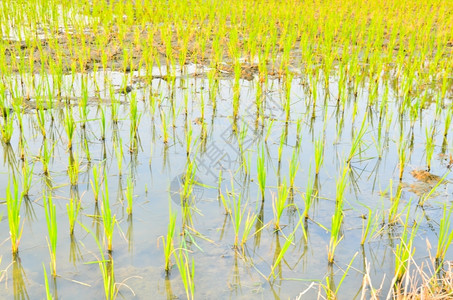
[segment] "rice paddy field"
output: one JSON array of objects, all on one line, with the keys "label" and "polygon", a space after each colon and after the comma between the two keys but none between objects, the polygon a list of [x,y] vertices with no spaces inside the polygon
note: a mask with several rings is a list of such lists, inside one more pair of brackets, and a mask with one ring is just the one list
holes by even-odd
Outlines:
[{"label": "rice paddy field", "polygon": [[450,0],[317,0],[309,1],[281,0],[178,0],[172,1],[126,0],[0,0],[0,286],[2,299],[404,299],[453,298],[452,205],[453,136],[451,130],[453,90],[453,6]]}]

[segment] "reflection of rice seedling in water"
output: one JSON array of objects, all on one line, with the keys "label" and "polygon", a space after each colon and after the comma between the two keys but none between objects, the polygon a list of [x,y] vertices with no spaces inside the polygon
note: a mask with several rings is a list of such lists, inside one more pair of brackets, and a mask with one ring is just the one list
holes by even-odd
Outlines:
[{"label": "reflection of rice seedling in water", "polygon": [[17,182],[13,178],[13,193],[11,193],[11,187],[9,181],[6,191],[6,200],[8,220],[9,225],[11,242],[12,250],[12,254],[15,255],[18,253],[18,248],[23,230],[23,226],[24,225],[20,226],[20,210],[22,201],[22,197],[19,197],[18,186]]}]

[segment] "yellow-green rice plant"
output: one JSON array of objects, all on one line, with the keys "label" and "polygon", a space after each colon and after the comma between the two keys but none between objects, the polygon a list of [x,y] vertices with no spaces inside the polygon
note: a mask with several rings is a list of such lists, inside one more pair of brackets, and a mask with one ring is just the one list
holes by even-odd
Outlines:
[{"label": "yellow-green rice plant", "polygon": [[449,172],[446,172],[444,176],[439,180],[438,181],[435,186],[431,188],[431,190],[427,193],[424,194],[420,199],[418,205],[423,206],[424,204],[431,196],[437,189],[443,182],[444,184],[445,178],[450,174],[450,170]]},{"label": "yellow-green rice plant", "polygon": [[409,227],[410,205],[410,201],[407,206],[407,212],[405,221],[403,224],[403,231],[400,238],[400,243],[396,246],[395,253],[395,276],[397,284],[401,281],[407,270],[408,263],[413,256],[415,249],[413,246],[413,241],[416,235],[419,224],[419,222],[415,222],[416,224],[411,228]]},{"label": "yellow-green rice plant", "polygon": [[100,139],[103,141],[105,140],[106,136],[106,119],[104,110],[102,106],[99,106],[100,114],[100,123],[101,135]]},{"label": "yellow-green rice plant", "polygon": [[127,181],[127,185],[126,189],[125,194],[127,201],[128,205],[127,210],[127,212],[130,216],[132,213],[133,204],[133,200],[134,194],[133,196],[134,190],[134,186],[133,181],[131,176],[128,176]]},{"label": "yellow-green rice plant", "polygon": [[293,152],[289,166],[289,184],[290,182],[289,188],[292,192],[294,188],[294,186],[295,178],[300,165],[299,159],[298,158],[298,152],[296,147],[293,151]]},{"label": "yellow-green rice plant", "polygon": [[[368,210],[368,215],[361,218],[363,219],[361,241],[361,245],[364,245],[370,235],[372,235],[377,230],[379,223],[379,216],[378,212],[373,212],[369,207]],[[365,219],[367,220],[365,225]]]},{"label": "yellow-green rice plant", "polygon": [[326,293],[326,299],[331,300],[336,300],[339,290],[342,285],[343,282],[347,275],[350,268],[351,268],[354,261],[358,253],[359,252],[356,252],[351,260],[347,266],[347,267],[337,286],[335,288],[333,283],[329,277],[326,277],[326,283],[325,285],[321,285],[324,290]]},{"label": "yellow-green rice plant", "polygon": [[1,108],[3,116],[3,121],[1,124],[0,122],[2,139],[5,144],[10,144],[11,139],[14,131],[14,120],[13,116],[10,112],[9,108]]},{"label": "yellow-green rice plant", "polygon": [[231,193],[228,193],[228,197],[230,197],[231,208],[231,214],[230,214],[233,226],[235,236],[234,241],[234,247],[238,249],[239,243],[239,235],[240,229],[244,215],[245,215],[245,210],[247,206],[247,202],[243,203],[242,199],[242,195],[241,193],[235,194],[234,187],[232,187],[232,189]]},{"label": "yellow-green rice plant", "polygon": [[54,299],[51,293],[50,294],[50,289],[48,280],[46,268],[43,262],[43,272],[45,284],[46,298],[48,300],[52,300]]},{"label": "yellow-green rice plant", "polygon": [[112,243],[114,227],[116,221],[116,217],[112,214],[110,206],[107,176],[108,175],[104,174],[104,190],[102,196],[102,201],[103,199],[101,210],[101,214],[103,222],[104,228],[104,236],[106,240],[107,245],[107,249],[110,253],[112,250]]},{"label": "yellow-green rice plant", "polygon": [[25,160],[23,161],[22,170],[22,196],[28,196],[32,183],[33,178],[33,174],[34,164],[31,166],[29,165],[27,160]]},{"label": "yellow-green rice plant", "polygon": [[244,225],[241,242],[240,246],[244,251],[245,244],[250,237],[253,236],[251,233],[253,226],[255,223],[257,219],[257,215],[254,213],[252,213],[249,211],[246,218]]},{"label": "yellow-green rice plant", "polygon": [[264,202],[266,183],[266,173],[265,158],[265,154],[264,147],[262,147],[261,152],[262,153],[258,153],[257,160],[257,164],[258,182],[261,193],[262,199]]},{"label": "yellow-green rice plant", "polygon": [[141,117],[141,113],[138,113],[137,106],[136,93],[132,93],[131,95],[130,106],[130,112],[129,117],[130,115],[130,141],[131,139],[130,146],[131,144],[130,148],[133,150],[137,149],[136,148],[136,144],[137,140],[138,129]]},{"label": "yellow-green rice plant", "polygon": [[80,163],[78,154],[76,153],[73,154],[70,150],[70,154],[68,159],[69,163],[67,171],[70,180],[70,184],[73,186],[77,185],[80,171]]},{"label": "yellow-green rice plant", "polygon": [[405,166],[407,159],[408,158],[406,153],[407,147],[407,143],[400,135],[400,140],[398,144],[398,149],[399,169],[399,179],[401,182],[403,175]]},{"label": "yellow-green rice plant", "polygon": [[276,231],[282,230],[281,229],[280,222],[281,216],[285,208],[289,206],[290,204],[286,205],[286,202],[288,198],[289,192],[287,188],[286,179],[283,179],[283,182],[279,185],[278,190],[277,197],[273,197],[272,208],[273,208],[274,218],[274,227]]},{"label": "yellow-green rice plant", "polygon": [[367,115],[365,114],[364,118],[363,118],[361,126],[359,130],[353,137],[353,139],[351,147],[350,152],[347,159],[347,163],[350,163],[354,156],[361,153],[360,148],[363,142],[363,136],[365,135],[368,125],[366,122],[366,119]]},{"label": "yellow-green rice plant", "polygon": [[274,264],[272,265],[271,272],[268,277],[268,281],[272,275],[273,279],[274,278],[276,277],[275,270],[280,264],[281,261],[292,243],[294,239],[294,232],[292,232],[286,239],[286,240],[283,246],[276,257]]},{"label": "yellow-green rice plant", "polygon": [[45,138],[46,136],[46,127],[45,129],[46,121],[46,117],[45,110],[43,106],[42,100],[37,99],[37,108],[36,113],[38,122],[38,126],[40,129],[43,137]]},{"label": "yellow-green rice plant", "polygon": [[448,209],[444,203],[443,208],[443,215],[440,221],[439,226],[439,230],[437,247],[435,259],[439,262],[439,266],[442,266],[448,249],[451,244],[453,240],[453,231],[451,227],[451,217],[452,209],[451,205]]},{"label": "yellow-green rice plant", "polygon": [[66,132],[68,139],[68,149],[71,150],[72,148],[72,142],[76,128],[76,124],[74,119],[73,114],[72,108],[68,108],[68,106],[65,111],[64,120],[64,128]]},{"label": "yellow-green rice plant", "polygon": [[392,187],[392,180],[390,180],[389,193],[390,200],[391,204],[389,210],[388,223],[391,224],[395,223],[398,219],[400,215],[398,212],[398,208],[400,203],[402,192],[402,188],[401,184],[397,186],[397,190],[395,196],[393,196]]},{"label": "yellow-green rice plant", "polygon": [[90,180],[90,182],[92,189],[94,197],[95,202],[97,202],[99,197],[101,180],[99,166],[96,166],[96,165],[92,167],[92,171],[93,179]]},{"label": "yellow-green rice plant", "polygon": [[165,270],[167,273],[170,271],[171,265],[171,256],[174,250],[174,245],[173,241],[175,233],[175,229],[176,221],[177,214],[171,211],[171,205],[169,208],[169,221],[167,229],[167,235],[165,239],[162,235],[162,241],[164,250],[165,260]]},{"label": "yellow-green rice plant", "polygon": [[69,222],[70,234],[72,236],[74,232],[74,227],[78,217],[80,210],[81,206],[81,202],[80,199],[74,199],[76,198],[71,196],[69,200],[69,203],[66,204],[67,209],[67,213]]},{"label": "yellow-green rice plant", "polygon": [[426,142],[425,149],[426,162],[428,171],[430,170],[431,166],[431,162],[434,151],[435,144],[434,141],[434,128],[431,128],[431,130],[428,130],[427,126],[425,129]]},{"label": "yellow-green rice plant", "polygon": [[449,110],[446,113],[445,119],[444,122],[444,135],[443,133],[444,140],[446,140],[449,130],[453,113],[453,106],[451,106]]},{"label": "yellow-green rice plant", "polygon": [[104,288],[105,298],[107,300],[111,300],[115,299],[118,293],[118,289],[115,282],[114,271],[114,264],[113,259],[111,255],[109,255],[108,259],[105,258],[102,246],[95,234],[91,231],[84,225],[81,223],[79,223],[82,228],[86,231],[92,235],[95,240],[99,250],[100,256],[100,260],[92,262],[88,262],[88,264],[94,263],[98,263],[100,269],[102,274]]},{"label": "yellow-green rice plant", "polygon": [[194,280],[195,272],[195,266],[193,257],[189,265],[189,259],[187,256],[187,251],[181,247],[178,251],[174,251],[175,260],[183,282],[184,287],[186,294],[186,299],[190,300],[194,300],[195,284]]},{"label": "yellow-green rice plant", "polygon": [[314,143],[315,157],[315,166],[316,174],[319,174],[320,168],[323,163],[324,157],[324,145],[325,143],[323,138],[318,138],[320,139],[316,139]]},{"label": "yellow-green rice plant", "polygon": [[343,202],[342,201],[338,202],[337,202],[334,215],[332,216],[331,233],[328,249],[328,261],[331,265],[334,261],[334,257],[335,251],[343,236],[339,236],[341,235],[341,227],[343,220],[344,215],[343,214]]},{"label": "yellow-green rice plant", "polygon": [[56,277],[56,257],[57,235],[57,229],[56,210],[55,206],[52,200],[52,195],[45,192],[43,194],[43,201],[45,210],[46,220],[48,231],[48,237],[49,235],[48,243],[49,251],[51,259],[51,270],[52,276]]},{"label": "yellow-green rice plant", "polygon": [[9,180],[6,192],[6,200],[8,220],[9,225],[12,250],[12,254],[15,255],[18,253],[18,249],[23,230],[23,226],[20,225],[20,211],[22,200],[22,196],[19,196],[18,187],[17,182],[13,178],[13,194],[11,191],[11,185]]},{"label": "yellow-green rice plant", "polygon": [[122,170],[123,154],[123,150],[122,139],[120,138],[118,142],[118,143],[113,142],[114,151],[115,151],[118,168],[118,173],[120,177],[122,174]]},{"label": "yellow-green rice plant", "polygon": [[51,159],[53,155],[53,151],[56,144],[55,142],[52,146],[52,147],[49,148],[48,142],[47,139],[44,139],[41,149],[40,158],[42,164],[43,172],[47,177],[49,174],[49,164]]},{"label": "yellow-green rice plant", "polygon": [[309,211],[313,202],[317,195],[317,192],[314,190],[313,185],[313,180],[311,176],[312,175],[309,175],[307,183],[306,190],[303,196],[305,205],[304,210],[304,217],[307,218],[309,217]]}]

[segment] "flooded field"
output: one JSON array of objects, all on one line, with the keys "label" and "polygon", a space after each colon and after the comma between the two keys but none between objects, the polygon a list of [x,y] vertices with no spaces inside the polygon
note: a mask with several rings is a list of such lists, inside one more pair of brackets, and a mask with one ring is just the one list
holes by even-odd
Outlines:
[{"label": "flooded field", "polygon": [[175,1],[163,4],[138,1],[64,1],[59,5],[49,1],[1,1],[0,86],[1,163],[0,168],[0,282],[4,299],[150,299],[254,299],[399,299],[405,297],[448,297],[450,293],[453,229],[451,225],[453,165],[451,128],[453,87],[453,10],[447,1],[387,1],[383,4],[331,0],[300,4],[293,1],[234,1],[227,4],[216,1]]}]

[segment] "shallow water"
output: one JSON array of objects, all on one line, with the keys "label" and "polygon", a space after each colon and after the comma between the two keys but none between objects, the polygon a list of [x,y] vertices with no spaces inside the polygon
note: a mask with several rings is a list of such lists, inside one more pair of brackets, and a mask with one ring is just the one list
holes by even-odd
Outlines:
[{"label": "shallow water", "polygon": [[[227,78],[221,79],[216,97],[217,108],[214,113],[210,101],[208,80],[201,76],[189,76],[195,72],[204,73],[204,68],[191,66],[186,74],[178,75],[173,86],[161,78],[153,79],[150,86],[139,72],[124,74],[116,72],[96,73],[64,77],[61,95],[76,103],[86,82],[89,111],[85,129],[78,122],[72,154],[79,157],[81,169],[77,185],[70,186],[67,172],[69,153],[62,119],[65,110],[52,101],[56,107],[45,110],[47,142],[54,147],[49,176],[44,175],[39,156],[44,139],[39,129],[33,105],[22,113],[27,164],[34,164],[32,187],[28,199],[24,199],[21,211],[24,229],[19,248],[19,259],[11,258],[8,221],[0,221],[0,250],[5,298],[45,298],[43,264],[49,269],[50,258],[46,240],[48,234],[42,198],[44,189],[52,193],[58,217],[57,278],[50,283],[52,293],[63,299],[79,298],[100,299],[104,293],[101,272],[95,261],[101,257],[94,239],[80,224],[86,226],[102,243],[103,226],[90,184],[93,166],[99,165],[106,173],[112,211],[116,216],[112,258],[120,297],[146,299],[152,294],[157,294],[155,298],[185,298],[185,291],[176,264],[167,277],[164,271],[164,257],[161,239],[167,232],[169,208],[178,213],[175,247],[184,239],[195,264],[195,295],[196,299],[229,298],[293,299],[308,288],[302,299],[315,297],[328,277],[338,284],[352,258],[357,253],[339,294],[340,299],[360,298],[364,270],[367,263],[374,288],[382,287],[381,294],[386,297],[394,270],[394,251],[403,227],[384,222],[364,246],[360,246],[363,218],[370,208],[379,214],[378,220],[387,218],[390,200],[384,192],[391,184],[394,195],[400,183],[403,190],[399,210],[405,220],[405,206],[410,204],[410,225],[415,221],[421,224],[414,242],[416,264],[428,258],[426,239],[435,248],[443,204],[451,201],[451,174],[423,207],[417,206],[419,181],[411,175],[410,171],[425,168],[425,128],[434,125],[436,145],[430,173],[442,176],[448,171],[445,159],[451,151],[451,146],[442,147],[444,113],[436,120],[434,108],[428,107],[412,128],[408,117],[398,118],[398,100],[389,86],[388,114],[380,118],[378,108],[383,96],[378,97],[378,105],[367,108],[368,87],[362,87],[356,100],[352,95],[343,108],[337,101],[338,84],[333,77],[328,91],[319,83],[316,104],[300,78],[292,80],[290,121],[285,124],[284,88],[278,79],[270,80],[264,94],[264,118],[256,120],[256,81],[241,80],[239,118],[234,122],[232,116],[233,82]],[[350,151],[352,136],[356,135],[364,119],[367,127],[361,148],[351,160],[344,206],[343,237],[335,253],[335,265],[329,266],[327,260],[332,215],[335,209],[336,183]],[[234,237],[233,225],[218,197],[219,170],[222,170],[221,190],[224,196],[229,192],[241,193],[247,211],[255,212],[261,220],[252,227],[259,231],[248,240],[244,252],[233,249]],[[178,180],[185,171],[187,159],[185,129],[189,124],[193,130],[192,160],[196,162],[196,184],[193,196],[193,223],[190,235],[180,236],[182,222]],[[281,223],[285,225],[281,233],[274,233],[272,202],[280,182],[289,176],[289,162],[297,143],[301,143],[293,199],[294,205],[284,210]],[[10,146],[2,144],[3,158],[0,171],[0,190],[4,191],[13,177],[22,180],[22,162],[19,157],[19,130],[15,129]],[[137,151],[129,152],[130,138],[129,101],[134,96],[138,101],[138,110],[141,114]],[[66,206],[70,197],[81,198],[82,206],[74,236],[70,238]],[[398,180],[398,143],[400,132],[412,146],[401,184]],[[261,151],[265,152],[267,173],[265,199],[262,203],[257,180],[256,154]],[[22,87],[19,79],[6,97],[31,95],[31,102],[36,101],[31,85],[45,79],[36,76],[25,79]],[[300,218],[305,206],[303,196],[310,178],[319,194],[309,211],[310,219]],[[267,280],[274,262],[290,233],[296,229],[294,239],[276,272],[278,276]],[[319,138],[325,138],[324,161],[319,174],[315,178],[314,141]],[[132,216],[127,216],[125,192],[128,176],[134,181],[134,203]],[[250,171],[245,174],[236,132],[246,133],[242,148]],[[107,122],[106,138],[101,140],[100,109],[104,110]],[[168,125],[169,142],[163,143],[162,115]],[[382,156],[378,157],[378,124],[382,126]],[[120,171],[114,145],[123,147],[122,165]],[[277,162],[279,146],[284,132],[288,134],[283,143],[281,163]],[[112,122],[112,107],[118,107],[119,123]],[[80,120],[79,106],[73,106],[75,120]],[[127,85],[132,87],[132,92],[125,94],[120,91]],[[2,204],[0,210],[6,216],[6,205]],[[185,96],[188,104],[186,117],[184,111]],[[204,121],[202,115],[202,100],[205,106]],[[384,86],[379,86],[379,95],[383,94]],[[47,79],[52,90],[52,76]],[[274,121],[269,134],[266,128]],[[86,140],[90,159],[84,146]],[[449,250],[447,260],[453,256]]]}]

